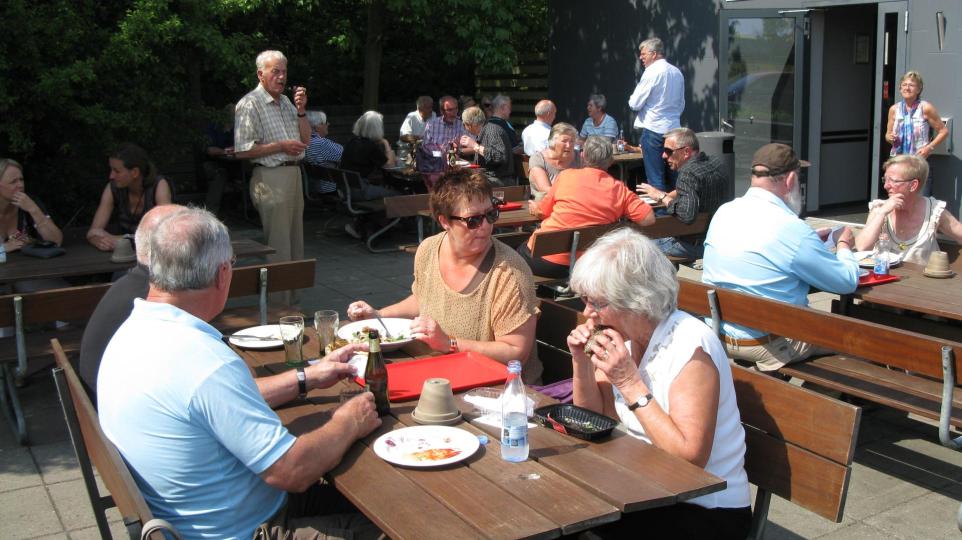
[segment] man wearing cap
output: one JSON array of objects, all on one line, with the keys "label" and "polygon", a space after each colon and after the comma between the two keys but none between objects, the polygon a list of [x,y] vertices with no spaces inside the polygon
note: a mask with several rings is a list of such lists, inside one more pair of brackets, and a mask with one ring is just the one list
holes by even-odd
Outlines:
[{"label": "man wearing cap", "polygon": [[[760,148],[753,156],[751,186],[743,196],[721,206],[712,219],[705,242],[703,282],[780,301],[807,307],[809,287],[838,294],[854,292],[858,281],[858,264],[851,251],[854,239],[851,231],[846,227],[839,236],[833,254],[815,231],[797,216],[801,211],[800,168],[809,166],[808,162],[798,160],[791,147],[773,142]],[[810,344],[722,321],[723,341],[730,357],[753,363],[759,371],[774,371],[785,365],[824,352]]]},{"label": "man wearing cap", "polygon": [[254,164],[250,184],[251,200],[259,212],[267,244],[276,251],[267,257],[271,263],[303,259],[303,212],[304,206],[300,162],[310,141],[311,128],[306,115],[307,95],[304,87],[295,87],[293,104],[284,93],[287,82],[287,58],[279,51],[268,50],[260,53],[256,60],[258,86],[242,98],[235,107],[235,154],[238,159],[250,159]]}]

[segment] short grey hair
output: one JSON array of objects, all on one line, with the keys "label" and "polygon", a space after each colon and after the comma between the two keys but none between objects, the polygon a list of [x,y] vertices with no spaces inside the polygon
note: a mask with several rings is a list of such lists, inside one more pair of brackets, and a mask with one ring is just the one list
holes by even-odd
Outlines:
[{"label": "short grey hair", "polygon": [[383,119],[383,115],[376,111],[371,110],[366,112],[359,117],[354,124],[352,132],[355,136],[366,138],[378,142],[384,138]]},{"label": "short grey hair", "polygon": [[462,115],[462,122],[466,125],[476,126],[483,125],[487,119],[480,107],[476,106],[472,106],[463,111]]},{"label": "short grey hair", "polygon": [[557,139],[564,135],[569,135],[573,137],[578,137],[578,130],[571,124],[564,122],[558,122],[553,125],[549,133],[548,143],[548,147],[553,147],[553,146]]},{"label": "short grey hair", "polygon": [[676,310],[679,285],[674,268],[655,243],[640,232],[630,227],[623,227],[610,232],[598,239],[576,262],[570,280],[571,289],[580,295],[608,302],[614,309],[643,316],[656,325]]},{"label": "short grey hair", "polygon": [[540,100],[536,105],[534,110],[536,117],[540,117],[549,115],[555,111],[555,105],[549,100]]},{"label": "short grey hair", "polygon": [[322,111],[307,111],[307,118],[310,126],[313,128],[319,125],[327,123],[327,118],[326,114]]},{"label": "short grey hair", "polygon": [[647,50],[651,52],[655,53],[659,56],[664,56],[664,43],[660,38],[654,37],[645,40],[640,44],[639,49],[640,51]]},{"label": "short grey hair", "polygon": [[432,96],[422,95],[417,98],[416,103],[416,108],[429,107],[433,108],[433,104],[434,104]]},{"label": "short grey hair", "polygon": [[664,139],[666,140],[670,138],[682,147],[690,147],[696,152],[700,151],[699,141],[694,131],[685,127],[679,127],[668,131],[664,135]]},{"label": "short grey hair", "polygon": [[139,263],[149,267],[151,254],[151,245],[150,241],[159,224],[171,216],[188,209],[182,205],[174,204],[156,206],[143,215],[137,227],[134,238],[136,254],[137,259]]},{"label": "short grey hair", "polygon": [[601,94],[593,94],[589,96],[589,100],[594,106],[603,111],[606,111],[607,101],[605,95]]},{"label": "short grey hair", "polygon": [[214,284],[220,266],[231,260],[233,252],[227,227],[206,209],[188,208],[161,221],[150,240],[150,284],[163,292],[171,292],[206,289]]},{"label": "short grey hair", "polygon": [[503,107],[512,103],[510,96],[498,94],[491,100],[492,110],[497,111]]},{"label": "short grey hair", "polygon": [[607,170],[611,165],[613,158],[613,147],[611,142],[607,136],[592,135],[587,138],[583,146],[583,165],[588,168],[595,168],[603,170]]},{"label": "short grey hair", "polygon": [[266,50],[258,54],[255,62],[258,70],[263,70],[265,67],[268,61],[274,60],[275,61],[279,60],[287,62],[287,58],[281,51],[275,50]]}]

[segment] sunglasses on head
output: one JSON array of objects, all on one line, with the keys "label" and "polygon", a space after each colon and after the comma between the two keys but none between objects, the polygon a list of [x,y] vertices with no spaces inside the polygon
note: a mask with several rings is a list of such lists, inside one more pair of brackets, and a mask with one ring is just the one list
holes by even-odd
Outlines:
[{"label": "sunglasses on head", "polygon": [[470,216],[449,216],[450,219],[464,222],[466,226],[469,230],[473,230],[479,228],[485,219],[489,224],[494,224],[498,219],[500,215],[500,211],[497,207],[493,207],[484,213]]}]

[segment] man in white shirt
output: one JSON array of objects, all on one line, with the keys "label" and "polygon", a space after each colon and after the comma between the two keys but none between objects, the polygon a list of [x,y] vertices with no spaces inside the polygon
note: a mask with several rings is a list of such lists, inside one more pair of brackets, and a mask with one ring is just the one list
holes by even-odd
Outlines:
[{"label": "man in white shirt", "polygon": [[637,111],[634,127],[639,136],[639,142],[644,158],[644,165],[648,183],[664,192],[671,192],[671,187],[665,178],[665,164],[662,158],[664,142],[664,134],[669,130],[680,127],[680,116],[685,107],[684,90],[684,77],[679,69],[665,61],[663,42],[658,38],[651,38],[641,43],[639,56],[645,68],[642,76],[628,102],[631,109]]},{"label": "man in white shirt", "polygon": [[425,128],[428,121],[436,116],[433,110],[433,99],[429,96],[420,96],[416,101],[416,110],[409,113],[403,122],[400,129],[400,136],[413,135],[419,138],[423,137]]},{"label": "man in white shirt", "polygon": [[540,100],[535,107],[536,120],[522,131],[522,137],[523,145],[525,154],[530,156],[546,148],[551,126],[554,121],[557,109],[555,105],[549,100]]}]

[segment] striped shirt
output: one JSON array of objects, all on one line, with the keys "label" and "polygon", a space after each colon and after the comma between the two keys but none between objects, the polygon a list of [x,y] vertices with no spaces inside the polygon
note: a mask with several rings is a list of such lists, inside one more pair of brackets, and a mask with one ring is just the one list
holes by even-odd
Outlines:
[{"label": "striped shirt", "polygon": [[437,117],[428,121],[424,133],[423,146],[425,150],[438,150],[443,151],[448,144],[453,141],[457,142],[462,135],[470,134],[464,128],[463,124],[460,118],[456,118],[451,124],[444,121],[443,117]]},{"label": "striped shirt", "polygon": [[[301,140],[297,110],[286,95],[281,94],[277,101],[260,85],[243,97],[235,106],[235,122],[234,141],[235,152],[245,152],[251,150],[255,144],[265,144],[285,140]],[[304,153],[292,157],[283,151],[251,159],[255,163],[269,167],[277,166],[287,161],[303,159]]]}]

